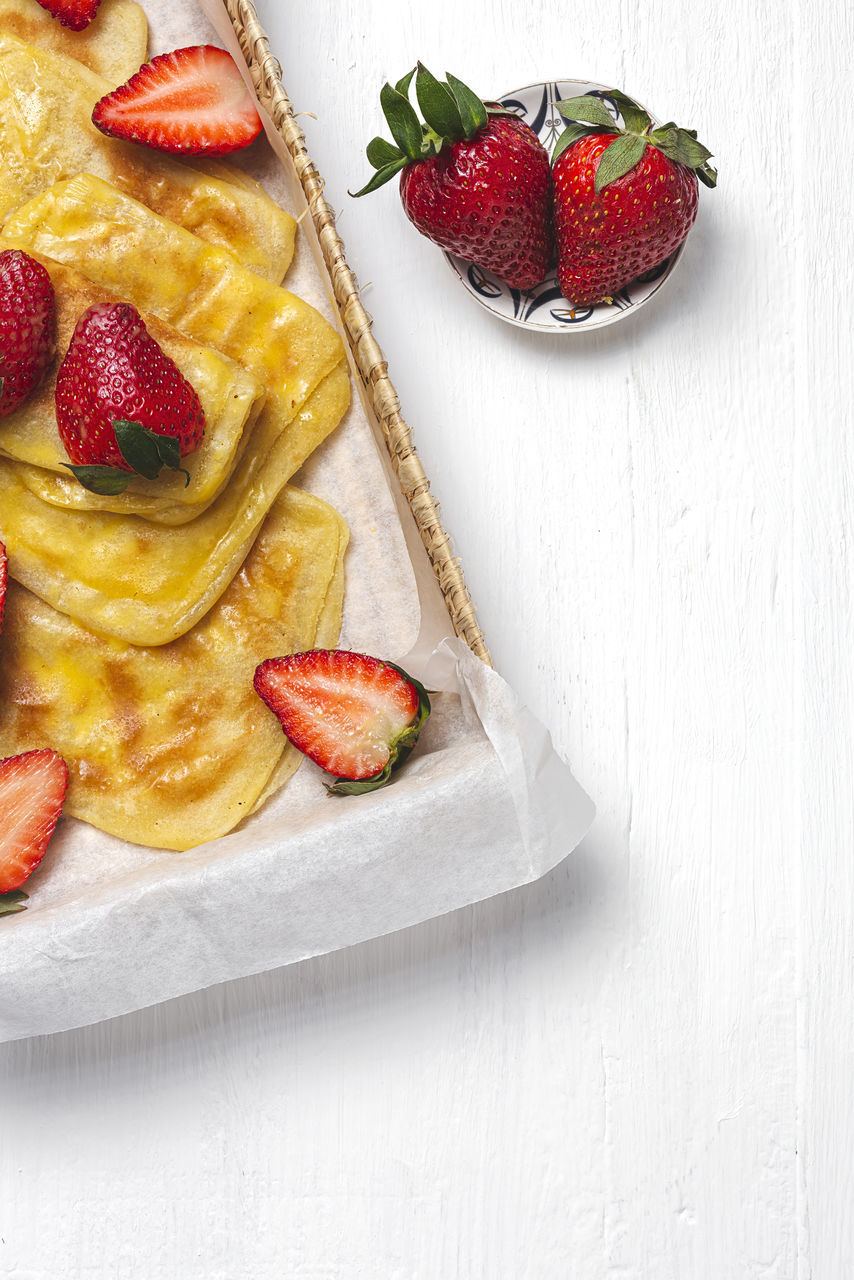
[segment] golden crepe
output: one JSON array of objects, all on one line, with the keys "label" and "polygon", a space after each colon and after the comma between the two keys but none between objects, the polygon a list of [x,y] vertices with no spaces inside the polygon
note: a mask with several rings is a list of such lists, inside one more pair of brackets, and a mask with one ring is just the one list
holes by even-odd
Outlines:
[{"label": "golden crepe", "polygon": [[[0,220],[55,181],[84,170],[103,176],[169,219],[236,256],[243,266],[274,282],[281,281],[293,255],[295,223],[258,185],[242,179],[233,183],[192,168],[175,159],[140,146],[103,136],[90,121],[95,102],[113,87],[81,63],[22,42],[6,32],[0,33]],[[152,271],[159,264],[148,261],[145,268]]]},{"label": "golden crepe", "polygon": [[103,0],[94,19],[81,31],[74,31],[64,26],[35,0],[0,0],[0,29],[22,41],[77,60],[115,87],[129,79],[146,59],[148,46],[148,24],[143,9],[133,0]]},{"label": "golden crepe", "polygon": [[9,585],[0,664],[0,756],[49,745],[63,756],[69,768],[70,782],[65,811],[133,842],[181,851],[225,833],[250,812],[258,799],[292,773],[301,757],[287,744],[279,724],[253,691],[254,666],[270,655],[336,643],[340,624],[342,559],[348,531],[338,515],[323,502],[291,487],[285,489],[272,509],[244,565],[216,606],[188,635],[157,649],[134,648],[118,640],[100,637],[47,605],[13,581]]},{"label": "golden crepe", "polygon": [[[253,433],[253,449],[246,452],[220,497],[198,517],[179,527],[159,526],[141,518],[104,512],[67,511],[41,501],[19,478],[12,463],[0,461],[0,534],[8,552],[10,575],[52,606],[100,632],[139,645],[164,645],[189,630],[211,607],[231,581],[251,547],[259,526],[285,483],[295,471],[290,432],[282,433],[268,456],[253,453],[260,420]],[[349,402],[349,379],[345,364],[338,364],[313,393],[298,416],[300,438],[309,437],[317,445],[339,421]]]},{"label": "golden crepe", "polygon": [[[199,514],[218,494],[239,457],[266,394],[260,380],[229,358],[186,337],[157,317],[143,314],[148,331],[197,391],[205,414],[205,433],[200,447],[183,461],[191,479],[187,485],[182,473],[166,470],[153,482],[134,476],[124,494],[100,496],[87,491],[66,468],[70,460],[57,430],[54,399],[56,374],[79,317],[91,305],[114,300],[114,295],[69,268],[42,256],[40,260],[51,276],[56,300],[57,351],[52,364],[40,385],[15,411],[0,420],[0,455],[29,466],[15,467],[15,475],[44,500],[61,506],[143,515],[177,524]],[[5,247],[0,236],[0,251]]]}]

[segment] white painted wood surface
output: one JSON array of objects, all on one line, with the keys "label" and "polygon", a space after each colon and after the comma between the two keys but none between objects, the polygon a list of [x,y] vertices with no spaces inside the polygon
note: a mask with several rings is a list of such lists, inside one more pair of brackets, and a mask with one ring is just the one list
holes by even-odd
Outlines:
[{"label": "white painted wood surface", "polygon": [[[496,665],[550,728],[600,809],[594,830],[573,858],[537,885],[390,938],[81,1031],[0,1047],[0,1274],[22,1280],[249,1280],[447,1280],[845,1280],[854,1274],[852,646],[851,286],[850,114],[841,100],[852,54],[851,7],[722,0],[466,6],[262,0],[258,9],[271,34],[308,135],[422,456],[462,559]],[[494,93],[554,75],[612,82],[700,133],[719,159],[720,189],[701,193],[700,216],[674,280],[640,316],[596,335],[529,336],[499,324],[470,304],[435,251],[406,224],[393,190],[351,202],[366,172],[362,146],[379,125],[378,89],[419,58]]]}]

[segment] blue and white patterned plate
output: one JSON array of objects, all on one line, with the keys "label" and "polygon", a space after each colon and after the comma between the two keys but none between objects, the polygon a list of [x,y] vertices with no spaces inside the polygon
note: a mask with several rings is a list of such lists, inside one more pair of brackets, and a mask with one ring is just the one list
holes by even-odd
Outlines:
[{"label": "blue and white patterned plate", "polygon": [[[528,329],[553,333],[589,331],[611,324],[635,312],[657,293],[672,272],[682,252],[682,246],[664,263],[630,283],[611,302],[589,307],[573,308],[562,295],[557,283],[556,271],[552,271],[541,284],[529,291],[514,289],[489,272],[448,253],[444,256],[463,286],[477,302],[502,320]],[[534,130],[550,155],[566,124],[556,105],[559,101],[594,91],[602,98],[619,121],[619,112],[602,85],[568,80],[530,85],[501,96],[502,105],[515,112]]]}]

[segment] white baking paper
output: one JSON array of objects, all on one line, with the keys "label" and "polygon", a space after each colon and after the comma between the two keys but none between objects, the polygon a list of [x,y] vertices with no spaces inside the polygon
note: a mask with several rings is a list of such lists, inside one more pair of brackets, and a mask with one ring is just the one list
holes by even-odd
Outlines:
[{"label": "white baking paper", "polygon": [[[342,646],[399,659],[434,692],[432,713],[416,751],[390,787],[361,797],[328,797],[319,771],[307,763],[278,796],[229,835],[181,855],[127,844],[74,819],[62,819],[45,860],[27,883],[28,911],[0,919],[0,1042],[85,1025],[211,985],[308,958],[403,928],[539,878],[575,848],[593,819],[593,806],[553,749],[547,732],[519,703],[507,684],[453,636],[439,590],[406,503],[387,483],[391,468],[377,445],[376,425],[358,400],[344,422],[296,480],[337,506],[351,527]],[[216,0],[148,1],[153,52],[189,43],[218,42],[239,54],[227,16]],[[333,317],[311,225],[304,218],[301,248],[286,284]],[[305,210],[295,177],[253,148],[253,169],[296,214]]]}]

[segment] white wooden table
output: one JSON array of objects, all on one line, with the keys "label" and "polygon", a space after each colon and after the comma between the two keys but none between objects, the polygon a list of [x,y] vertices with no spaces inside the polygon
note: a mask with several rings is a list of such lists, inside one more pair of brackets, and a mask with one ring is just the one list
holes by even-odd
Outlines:
[{"label": "white wooden table", "polygon": [[[853,47],[850,9],[838,0],[821,9],[724,0],[470,5],[261,0],[260,10],[303,121],[422,456],[460,555],[496,665],[551,730],[600,810],[593,832],[570,860],[537,885],[386,939],[90,1028],[0,1048],[0,1275],[26,1280],[411,1280],[845,1280],[854,1275],[853,768],[851,355],[851,113],[842,99]],[[493,320],[468,301],[436,251],[405,222],[393,187],[357,203],[345,194],[365,180],[364,142],[380,127],[378,91],[420,59],[490,95],[551,76],[611,82],[699,133],[718,157],[720,188],[707,193],[677,274],[644,313],[595,335],[529,336]]]}]

